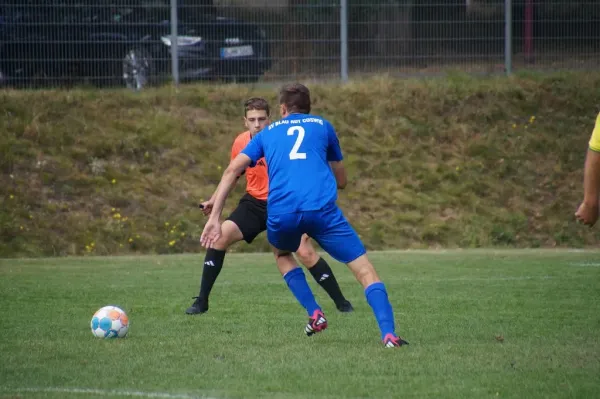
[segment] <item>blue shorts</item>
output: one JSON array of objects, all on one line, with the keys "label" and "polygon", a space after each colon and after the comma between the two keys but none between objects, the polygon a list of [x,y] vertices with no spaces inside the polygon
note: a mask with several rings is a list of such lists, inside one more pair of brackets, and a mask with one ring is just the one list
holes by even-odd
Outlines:
[{"label": "blue shorts", "polygon": [[362,242],[337,205],[333,203],[318,211],[306,211],[287,214],[268,216],[267,223],[267,238],[271,245],[280,250],[296,252],[300,244],[301,236],[305,233],[316,241],[328,254],[341,263],[348,263],[365,254],[366,250]]}]

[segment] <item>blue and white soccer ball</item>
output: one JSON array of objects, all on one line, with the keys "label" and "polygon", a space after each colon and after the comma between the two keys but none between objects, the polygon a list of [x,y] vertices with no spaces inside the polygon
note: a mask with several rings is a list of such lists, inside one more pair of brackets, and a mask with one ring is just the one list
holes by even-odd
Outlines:
[{"label": "blue and white soccer ball", "polygon": [[91,330],[94,336],[101,338],[122,338],[127,335],[129,326],[129,319],[126,313],[118,307],[114,306],[105,306],[98,310],[93,316],[91,322]]}]

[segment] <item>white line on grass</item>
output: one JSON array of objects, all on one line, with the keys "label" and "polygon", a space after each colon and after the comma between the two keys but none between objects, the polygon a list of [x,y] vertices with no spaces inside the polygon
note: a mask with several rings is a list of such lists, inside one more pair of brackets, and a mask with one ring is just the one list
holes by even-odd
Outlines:
[{"label": "white line on grass", "polygon": [[600,262],[584,262],[580,263],[570,263],[571,266],[582,267],[600,267]]},{"label": "white line on grass", "polygon": [[197,396],[185,394],[174,394],[162,392],[149,392],[129,390],[110,390],[87,388],[71,388],[49,387],[32,387],[28,388],[16,388],[12,389],[8,388],[0,388],[0,392],[19,393],[56,393],[79,394],[91,394],[103,396],[116,396],[131,397],[152,398],[175,399],[217,399],[213,397],[203,396]]},{"label": "white line on grass", "polygon": [[581,249],[577,248],[468,248],[464,249],[460,248],[441,248],[439,249],[394,249],[373,251],[369,251],[370,254],[415,254],[438,255],[469,255],[473,254],[488,255],[537,255],[562,254],[591,254],[600,253],[600,251],[596,248]]},{"label": "white line on grass", "polygon": [[408,277],[399,279],[406,281],[440,282],[463,281],[480,281],[484,282],[501,281],[512,281],[535,280],[546,280],[551,279],[554,277],[545,275],[546,276],[516,276],[512,277],[508,276],[488,277],[467,277],[445,278],[432,279],[426,278],[412,278]]}]

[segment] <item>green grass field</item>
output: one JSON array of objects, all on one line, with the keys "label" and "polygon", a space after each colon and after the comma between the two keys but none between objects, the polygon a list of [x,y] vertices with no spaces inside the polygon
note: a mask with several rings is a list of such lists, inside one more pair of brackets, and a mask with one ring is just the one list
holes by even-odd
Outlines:
[{"label": "green grass field", "polygon": [[[352,314],[340,314],[308,274],[309,280],[330,322],[329,330],[310,339],[302,334],[306,317],[277,272],[270,254],[230,254],[214,290],[209,314],[190,317],[183,313],[198,289],[202,255],[179,255],[136,257],[98,257],[0,260],[0,398],[76,397],[243,398],[585,398],[600,397],[600,251],[508,250],[450,251],[375,252],[370,255],[389,290],[400,332],[411,344],[399,349],[384,349],[380,343],[376,323],[360,287],[345,266],[331,262],[343,290],[357,310]],[[121,306],[130,315],[131,325],[128,338],[109,341],[93,337],[88,326],[92,315],[99,307],[110,304]]]}]

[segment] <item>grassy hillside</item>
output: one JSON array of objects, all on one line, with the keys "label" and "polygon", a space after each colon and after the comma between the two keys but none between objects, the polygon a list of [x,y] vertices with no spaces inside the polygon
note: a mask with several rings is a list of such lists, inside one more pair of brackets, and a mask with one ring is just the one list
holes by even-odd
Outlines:
[{"label": "grassy hillside", "polygon": [[[474,78],[458,75],[442,79],[420,80],[375,79],[344,86],[312,84],[315,112],[329,118],[337,127],[351,177],[349,187],[340,194],[340,203],[370,249],[427,247],[550,246],[598,246],[600,230],[581,227],[573,222],[573,214],[582,194],[582,168],[587,143],[600,102],[600,73]],[[189,86],[176,92],[168,87],[138,94],[124,91],[5,91],[0,93],[0,256],[24,256],[148,252],[165,253],[202,250],[196,242],[205,219],[194,205],[212,193],[228,160],[228,153],[235,134],[242,130],[241,102],[249,96],[263,96],[275,103],[276,89],[235,86]],[[260,251],[268,248],[264,235],[254,246],[236,245],[236,251]],[[241,184],[226,206],[230,211],[242,191]]]}]

